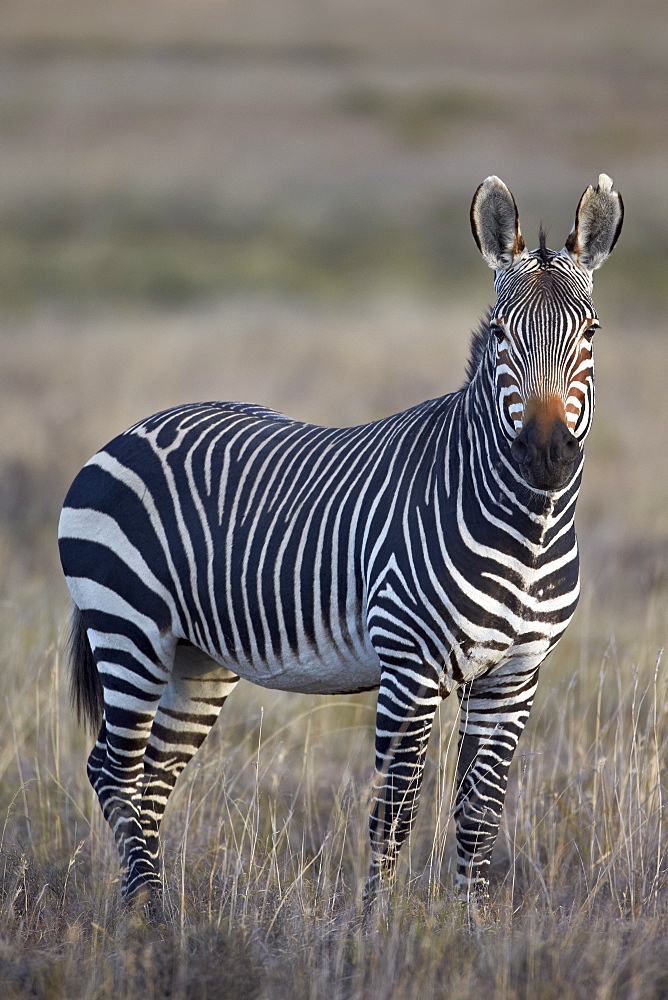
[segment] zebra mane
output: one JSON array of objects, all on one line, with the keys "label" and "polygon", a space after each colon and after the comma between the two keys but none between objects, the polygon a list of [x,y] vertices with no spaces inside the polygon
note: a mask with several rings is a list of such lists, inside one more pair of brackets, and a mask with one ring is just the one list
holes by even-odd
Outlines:
[{"label": "zebra mane", "polygon": [[541,221],[539,229],[539,245],[537,249],[537,254],[538,258],[542,264],[548,264],[550,259],[549,255],[549,251],[546,244],[546,232]]},{"label": "zebra mane", "polygon": [[466,368],[466,384],[470,383],[479,367],[485,353],[489,339],[490,333],[490,324],[492,313],[492,308],[490,307],[480,321],[477,328],[472,332],[469,348],[469,355]]}]

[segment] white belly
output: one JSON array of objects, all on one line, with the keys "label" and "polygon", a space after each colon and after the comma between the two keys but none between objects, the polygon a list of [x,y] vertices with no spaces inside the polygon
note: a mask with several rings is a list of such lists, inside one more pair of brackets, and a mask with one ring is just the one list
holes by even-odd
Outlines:
[{"label": "white belly", "polygon": [[333,644],[317,651],[309,648],[281,659],[273,658],[270,663],[244,660],[225,663],[228,667],[250,682],[272,689],[315,694],[343,694],[378,687],[381,679],[381,666],[379,658],[370,643],[357,657],[343,655]]}]

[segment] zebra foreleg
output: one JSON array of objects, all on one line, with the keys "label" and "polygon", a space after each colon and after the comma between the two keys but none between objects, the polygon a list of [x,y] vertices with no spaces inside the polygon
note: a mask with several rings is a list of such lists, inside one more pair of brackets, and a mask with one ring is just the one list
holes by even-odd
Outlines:
[{"label": "zebra foreleg", "polygon": [[437,688],[415,683],[413,672],[403,675],[398,671],[383,673],[378,699],[375,747],[376,759],[375,766],[376,774],[370,819],[371,865],[364,893],[365,910],[369,910],[381,883],[392,883],[395,877],[398,852],[411,830],[417,811],[427,746],[436,708],[441,699]]},{"label": "zebra foreleg", "polygon": [[181,772],[200,747],[217,719],[225,701],[238,682],[238,676],[221,667],[204,676],[186,676],[181,672],[182,662],[177,656],[174,672],[158,706],[144,757],[144,782],[141,807],[141,820],[147,853],[158,871],[159,832],[168,799]]},{"label": "zebra foreleg", "polygon": [[474,681],[458,690],[461,705],[455,814],[457,847],[457,881],[459,898],[472,910],[486,905],[489,897],[489,868],[492,849],[497,836],[506,793],[509,769],[520,736],[528,718],[537,685],[538,669],[533,668],[526,672],[504,672]]}]

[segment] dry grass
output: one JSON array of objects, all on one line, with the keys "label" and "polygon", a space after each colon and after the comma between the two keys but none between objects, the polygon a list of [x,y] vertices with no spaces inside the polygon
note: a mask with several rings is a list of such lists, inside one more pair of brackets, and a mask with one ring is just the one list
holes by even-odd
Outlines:
[{"label": "dry grass", "polygon": [[[399,888],[380,908],[375,929],[364,936],[359,921],[360,892],[366,865],[366,797],[371,758],[372,699],[298,698],[242,689],[173,795],[166,821],[164,845],[168,923],[151,928],[119,905],[116,854],[84,778],[85,743],[73,725],[65,698],[59,636],[51,601],[42,595],[14,621],[13,640],[3,652],[3,673],[7,678],[0,859],[0,976],[8,997],[98,998],[134,994],[152,997],[421,997],[432,994],[466,998],[482,990],[496,997],[661,997],[666,992],[665,931],[668,917],[667,850],[662,782],[668,733],[665,661],[655,660],[655,633],[636,645],[637,663],[610,650],[594,658],[581,633],[545,673],[543,694],[520,747],[494,866],[494,918],[476,938],[469,936],[454,898],[452,831],[449,824],[452,758],[441,755],[452,739],[453,707],[445,705],[432,745],[419,823],[402,863]],[[572,656],[581,658],[579,671],[572,670]]]},{"label": "dry grass", "polygon": [[[370,0],[313,5],[297,0],[253,0],[237,5],[144,0],[101,4],[7,0],[0,9],[0,210],[3,313],[0,319],[0,677],[0,985],[6,999],[201,998],[498,998],[502,1000],[648,1000],[668,996],[668,833],[666,828],[668,551],[667,350],[663,317],[668,203],[665,196],[665,10],[656,2],[537,5],[534,0],[454,0],[445,18],[438,3]],[[513,772],[493,869],[494,918],[476,937],[467,932],[454,899],[452,793],[454,704],[443,704],[431,745],[419,821],[402,859],[398,891],[382,903],[372,933],[361,933],[358,901],[367,864],[366,809],[372,762],[373,698],[293,697],[241,686],[171,800],[163,830],[168,923],[151,928],[119,904],[116,851],[84,776],[88,746],[68,707],[63,638],[68,600],[57,562],[55,534],[60,502],[73,475],[94,450],[137,418],[181,401],[211,398],[254,399],[305,419],[337,425],[369,420],[457,387],[462,379],[469,331],[491,297],[491,282],[467,232],[468,201],[476,184],[491,171],[504,177],[516,193],[529,242],[542,216],[554,245],[565,237],[580,190],[603,168],[624,193],[629,215],[619,249],[597,280],[597,411],[578,514],[584,585],[579,613],[547,666]]]}]

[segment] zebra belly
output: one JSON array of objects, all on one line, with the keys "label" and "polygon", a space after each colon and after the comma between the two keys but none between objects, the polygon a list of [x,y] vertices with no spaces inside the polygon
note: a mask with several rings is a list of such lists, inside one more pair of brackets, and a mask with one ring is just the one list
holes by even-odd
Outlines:
[{"label": "zebra belly", "polygon": [[271,689],[312,694],[344,694],[379,687],[381,676],[380,660],[371,645],[358,656],[347,655],[332,644],[325,648],[305,648],[294,654],[281,657],[273,657],[269,660],[241,657],[232,661],[226,659],[225,664],[242,678],[260,686]]}]

